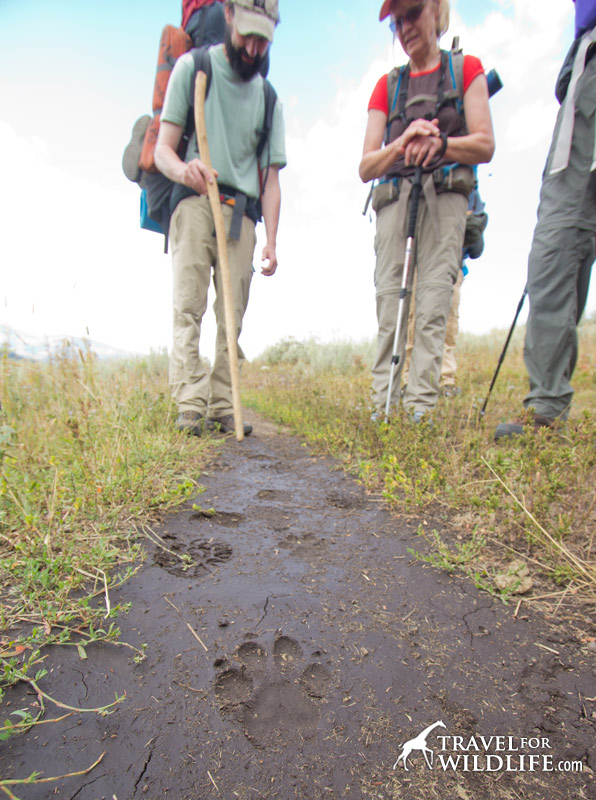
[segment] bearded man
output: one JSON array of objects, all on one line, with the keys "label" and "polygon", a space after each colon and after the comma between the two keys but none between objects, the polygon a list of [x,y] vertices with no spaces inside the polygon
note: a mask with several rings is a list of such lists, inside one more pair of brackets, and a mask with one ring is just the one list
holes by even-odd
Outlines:
[{"label": "bearded man", "polygon": [[[176,184],[172,196],[169,235],[173,269],[173,343],[170,358],[170,386],[178,408],[177,429],[200,436],[205,427],[226,432],[234,431],[230,369],[227,349],[222,282],[211,208],[206,185],[217,177],[228,234],[228,256],[232,282],[237,341],[248,302],[256,240],[255,227],[261,208],[267,239],[262,254],[262,275],[273,276],[277,267],[276,243],[281,201],[279,171],[286,163],[284,126],[281,105],[276,99],[268,142],[260,158],[256,155],[265,113],[264,79],[260,73],[279,20],[278,0],[226,0],[224,11],[226,22],[225,43],[210,47],[211,79],[205,107],[205,119],[214,176],[198,153],[196,130],[192,132],[184,161],[177,155],[193,103],[195,65],[191,53],[179,57],[168,83],[154,159],[160,171]],[[199,354],[200,331],[212,274],[216,292],[215,311],[217,323],[216,354],[211,371]],[[245,423],[244,432],[247,436],[253,429]],[[239,363],[243,362],[242,350],[238,347]]]}]

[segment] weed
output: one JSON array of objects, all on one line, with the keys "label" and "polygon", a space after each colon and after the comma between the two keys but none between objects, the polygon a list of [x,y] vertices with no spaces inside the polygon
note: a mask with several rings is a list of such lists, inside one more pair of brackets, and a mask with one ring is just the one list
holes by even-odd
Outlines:
[{"label": "weed", "polygon": [[[407,548],[409,552],[418,560],[428,563],[449,573],[453,572],[459,567],[465,566],[476,559],[483,549],[486,543],[486,539],[475,530],[471,538],[461,543],[456,541],[454,548],[447,544],[436,529],[432,530],[432,547],[430,552],[424,554],[412,548]],[[423,526],[419,526],[418,535],[423,536],[426,540],[428,536]]]},{"label": "weed", "polygon": [[[0,690],[22,680],[28,681],[44,647],[51,646],[75,646],[81,658],[86,658],[88,645],[99,642],[123,644],[115,621],[124,606],[111,604],[110,593],[136,573],[143,558],[144,531],[157,510],[178,506],[199,492],[198,474],[210,445],[209,440],[189,440],[174,430],[165,358],[156,355],[136,362],[98,363],[90,351],[74,352],[66,347],[43,364],[0,359],[0,575],[3,588],[0,597]],[[135,661],[144,657],[144,648],[133,649]]]},{"label": "weed", "polygon": [[[349,343],[284,342],[267,351],[261,359],[248,366],[243,381],[243,401],[306,438],[315,449],[341,457],[346,469],[360,478],[370,490],[383,496],[392,507],[404,511],[468,518],[465,528],[455,531],[467,538],[462,544],[452,532],[432,542],[432,558],[440,568],[464,570],[485,587],[491,586],[486,570],[473,566],[480,554],[497,543],[533,559],[547,576],[566,585],[573,579],[591,593],[595,588],[593,559],[596,536],[596,417],[593,410],[596,381],[596,317],[579,326],[580,356],[574,377],[575,393],[571,420],[560,436],[544,431],[494,443],[493,435],[497,422],[518,416],[528,383],[522,357],[523,328],[517,328],[484,417],[479,414],[506,335],[502,332],[480,337],[461,335],[458,344],[458,379],[460,395],[440,399],[433,413],[433,425],[413,425],[400,410],[387,422],[371,422],[369,367],[372,361],[373,343],[354,346]],[[494,552],[491,557],[498,561],[504,553]]]}]

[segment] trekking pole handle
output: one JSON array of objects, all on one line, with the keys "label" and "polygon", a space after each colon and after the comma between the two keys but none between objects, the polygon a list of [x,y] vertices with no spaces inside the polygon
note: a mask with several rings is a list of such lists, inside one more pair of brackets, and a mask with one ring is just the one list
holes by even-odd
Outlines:
[{"label": "trekking pole handle", "polygon": [[414,238],[418,213],[418,209],[422,185],[422,178],[423,170],[422,166],[416,166],[412,182],[411,198],[410,215],[407,236],[409,238]]}]

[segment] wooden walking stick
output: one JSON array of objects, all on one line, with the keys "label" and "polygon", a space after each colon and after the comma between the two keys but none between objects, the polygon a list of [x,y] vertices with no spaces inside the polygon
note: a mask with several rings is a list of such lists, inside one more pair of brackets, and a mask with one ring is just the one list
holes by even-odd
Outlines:
[{"label": "wooden walking stick", "polygon": [[[207,189],[213,215],[217,242],[219,265],[221,269],[227,344],[231,381],[234,419],[237,442],[244,440],[244,430],[240,397],[240,383],[236,329],[233,294],[227,248],[227,239],[218,186],[215,180],[211,183],[207,181]],[[204,113],[207,79],[206,74],[201,71],[197,74],[195,86],[195,123],[198,137],[200,158],[212,173],[212,167],[209,150]]]}]

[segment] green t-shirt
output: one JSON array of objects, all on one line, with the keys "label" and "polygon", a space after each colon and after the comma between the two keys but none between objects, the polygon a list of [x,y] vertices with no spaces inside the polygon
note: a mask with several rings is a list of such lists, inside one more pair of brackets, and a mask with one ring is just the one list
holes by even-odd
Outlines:
[{"label": "green t-shirt", "polygon": [[[226,57],[223,44],[209,48],[212,66],[212,77],[205,105],[205,120],[212,164],[218,173],[218,182],[234,188],[255,199],[259,197],[259,182],[256,151],[260,130],[263,126],[265,107],[263,79],[259,74],[247,82],[239,78],[230,65]],[[168,83],[161,119],[185,128],[190,105],[190,97],[194,95],[194,61],[191,53],[186,53],[177,60]],[[282,108],[278,98],[275,105],[270,136],[261,158],[261,165],[264,169],[268,164],[286,166],[285,133]],[[198,156],[196,132],[191,137],[186,156],[186,162]]]}]

